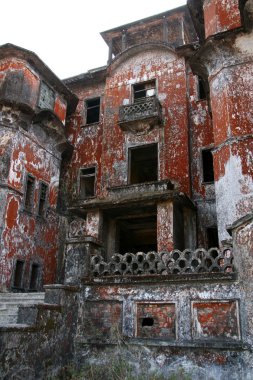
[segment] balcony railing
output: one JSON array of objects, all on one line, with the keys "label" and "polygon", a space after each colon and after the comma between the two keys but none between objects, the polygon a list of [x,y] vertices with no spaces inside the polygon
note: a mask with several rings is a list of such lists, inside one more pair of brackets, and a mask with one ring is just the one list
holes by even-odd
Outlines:
[{"label": "balcony railing", "polygon": [[194,251],[187,249],[183,251],[175,250],[168,252],[163,252],[157,253],[152,251],[147,253],[139,252],[135,254],[131,253],[127,253],[123,255],[119,254],[113,255],[109,261],[105,262],[102,256],[96,255],[91,258],[91,274],[95,277],[107,276],[148,275],[152,274],[157,275],[179,275],[193,273],[231,273],[235,272],[233,261],[233,255],[232,250],[227,248],[222,250],[214,248],[207,250],[201,248]]},{"label": "balcony railing", "polygon": [[149,97],[139,100],[139,101],[129,105],[121,106],[119,110],[119,123],[122,129],[129,129],[138,131],[143,128],[148,127],[150,128],[157,124],[160,124],[162,119],[162,109],[159,101],[156,96],[151,96],[153,97]]}]

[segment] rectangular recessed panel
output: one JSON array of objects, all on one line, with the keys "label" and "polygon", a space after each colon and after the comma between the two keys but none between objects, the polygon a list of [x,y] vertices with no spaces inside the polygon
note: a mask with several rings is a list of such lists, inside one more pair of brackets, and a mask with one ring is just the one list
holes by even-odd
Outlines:
[{"label": "rectangular recessed panel", "polygon": [[176,308],[174,303],[137,303],[137,329],[136,333],[137,337],[144,338],[159,338],[176,339]]},{"label": "rectangular recessed panel", "polygon": [[193,302],[192,305],[193,331],[193,338],[215,338],[219,339],[230,338],[240,338],[239,322],[238,313],[238,306],[237,301],[233,300],[225,301],[219,300],[221,301],[215,301]]},{"label": "rectangular recessed panel", "polygon": [[114,340],[117,335],[121,333],[122,329],[122,303],[115,301],[91,301],[86,303],[85,310],[85,319],[84,317],[85,325],[85,336],[94,339],[98,338],[101,339],[105,338]]},{"label": "rectangular recessed panel", "polygon": [[46,83],[43,82],[41,83],[39,101],[38,106],[42,109],[48,109],[53,110],[54,108],[55,99],[55,95],[54,91],[50,88],[48,87]]}]

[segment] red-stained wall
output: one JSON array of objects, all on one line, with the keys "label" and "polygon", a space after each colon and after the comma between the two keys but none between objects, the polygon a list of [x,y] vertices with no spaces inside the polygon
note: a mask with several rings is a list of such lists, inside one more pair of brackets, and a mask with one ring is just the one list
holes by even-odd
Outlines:
[{"label": "red-stained wall", "polygon": [[205,37],[207,38],[210,36],[223,32],[237,28],[241,26],[241,20],[239,6],[239,0],[205,0],[203,10],[204,10],[205,28]]},{"label": "red-stained wall", "polygon": [[[38,281],[38,288],[42,290],[42,285],[55,282],[57,270],[58,236],[58,217],[56,211],[60,171],[61,153],[57,148],[58,141],[64,142],[64,124],[60,125],[58,119],[64,121],[66,116],[66,102],[61,94],[55,93],[55,104],[54,109],[56,120],[49,123],[46,119],[34,122],[37,113],[41,111],[38,107],[39,94],[41,81],[44,80],[36,70],[24,61],[13,58],[1,61],[0,66],[1,73],[0,86],[1,101],[0,114],[0,152],[2,163],[0,167],[1,234],[0,283],[0,290],[10,289],[13,284],[13,277],[16,260],[24,261],[24,267],[22,289],[29,289],[31,267],[33,263],[40,265],[40,273]],[[26,182],[28,173],[34,178],[34,184],[33,205],[31,210],[27,211],[24,204],[26,189]],[[40,183],[44,182],[48,187],[44,217],[38,215],[39,195]],[[52,125],[54,129],[52,134]]]}]

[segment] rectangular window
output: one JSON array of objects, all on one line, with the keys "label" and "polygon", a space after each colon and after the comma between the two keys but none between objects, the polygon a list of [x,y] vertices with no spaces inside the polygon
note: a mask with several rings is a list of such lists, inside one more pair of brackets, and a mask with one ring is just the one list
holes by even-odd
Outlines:
[{"label": "rectangular window", "polygon": [[29,288],[31,290],[37,290],[38,288],[39,273],[39,269],[40,269],[38,264],[34,263],[33,263],[31,267],[30,281]]},{"label": "rectangular window", "polygon": [[216,247],[219,247],[218,231],[217,227],[209,227],[206,229],[207,239],[208,249]]},{"label": "rectangular window", "polygon": [[133,85],[133,88],[134,102],[139,101],[144,99],[155,95],[156,93],[156,85],[155,80],[153,80],[151,81],[137,84]]},{"label": "rectangular window", "polygon": [[14,288],[18,288],[18,289],[22,288],[23,280],[24,265],[24,261],[18,260],[17,259],[15,266],[14,274],[13,285]]},{"label": "rectangular window", "polygon": [[100,119],[100,98],[93,98],[95,99],[86,100],[85,105],[86,103],[86,119],[85,124],[89,124],[98,123]]},{"label": "rectangular window", "polygon": [[26,189],[24,206],[27,211],[32,211],[34,200],[34,194],[35,180],[32,176],[28,174],[27,176],[26,185]]},{"label": "rectangular window", "polygon": [[95,184],[96,168],[94,167],[90,167],[92,168],[81,169],[80,172],[80,198],[82,199],[95,196]]},{"label": "rectangular window", "polygon": [[44,183],[40,183],[39,197],[38,214],[40,216],[45,216],[46,207],[46,203],[48,190],[48,185]]},{"label": "rectangular window", "polygon": [[129,184],[135,184],[156,181],[158,180],[158,151],[157,144],[153,144],[139,147],[131,148],[129,150],[129,170],[130,168],[129,177]]},{"label": "rectangular window", "polygon": [[213,160],[213,156],[211,150],[212,149],[206,149],[202,150],[202,159],[203,177],[203,182],[210,183],[214,182],[214,177]]},{"label": "rectangular window", "polygon": [[206,100],[206,90],[205,92],[204,82],[202,78],[198,76],[197,78],[198,80],[198,99],[201,100]]}]

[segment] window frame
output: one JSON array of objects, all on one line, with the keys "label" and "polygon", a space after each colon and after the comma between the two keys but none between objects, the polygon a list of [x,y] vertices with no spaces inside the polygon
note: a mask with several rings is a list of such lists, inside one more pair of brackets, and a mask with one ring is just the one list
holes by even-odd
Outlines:
[{"label": "window frame", "polygon": [[[78,190],[80,200],[83,200],[96,197],[96,187],[97,173],[97,169],[96,165],[91,165],[87,167],[83,167],[79,169],[79,179],[78,177],[79,185],[79,192]],[[93,183],[94,191],[93,195],[87,195],[83,196],[82,188],[82,179],[85,180],[85,178],[94,178]],[[94,169],[94,173],[81,174],[83,173],[83,171],[87,170],[87,172],[92,169]],[[84,188],[84,192],[85,194],[85,190]]]},{"label": "window frame", "polygon": [[[13,269],[12,286],[13,289],[17,289],[21,290],[24,289],[24,278],[26,262],[24,259],[16,258],[14,264]],[[20,282],[20,286],[16,286],[15,283],[17,264],[18,262],[22,263],[21,276]]]},{"label": "window frame", "polygon": [[[42,218],[46,217],[45,216],[48,205],[48,200],[49,188],[49,184],[43,181],[40,181],[39,184],[38,202],[37,211],[37,215]],[[42,196],[42,187],[45,186],[46,190],[45,195],[45,199],[42,199],[41,194]],[[41,201],[44,201],[44,204],[43,209],[41,214],[40,209]]]},{"label": "window frame", "polygon": [[[29,173],[27,173],[26,176],[25,186],[24,190],[23,207],[23,208],[26,212],[33,213],[35,201],[35,186],[36,184],[35,177]],[[32,184],[31,194],[29,194],[29,198],[30,200],[28,205],[28,190],[30,193],[30,189],[28,189],[30,185],[28,185],[29,180],[31,180]]]},{"label": "window frame", "polygon": [[[96,96],[98,97],[88,98],[84,100],[84,105],[83,122],[84,126],[88,126],[100,123],[101,117],[101,96]],[[98,115],[98,120],[93,122],[87,122],[88,116],[88,110],[96,108],[97,107],[99,112]],[[95,101],[95,100],[99,100],[99,105],[95,106],[92,106],[88,107],[88,102]]]},{"label": "window frame", "polygon": [[[145,100],[143,99],[148,99],[152,97],[157,96],[157,78],[146,81],[134,83],[132,86],[132,102],[133,104],[136,103],[143,101]],[[137,91],[137,92],[146,91],[146,96],[141,97],[139,98],[135,98],[136,91],[135,88],[135,87],[143,85],[144,86],[150,83],[152,83],[155,85],[150,88],[146,89],[144,89]],[[148,96],[147,95],[147,91],[152,89],[154,89],[154,95]]]},{"label": "window frame", "polygon": [[[128,185],[133,185],[144,184],[150,182],[154,182],[159,181],[159,143],[157,142],[153,142],[155,143],[151,143],[145,144],[132,146],[128,147],[128,168],[127,181]],[[156,159],[157,161],[157,173],[156,180],[153,180],[141,182],[137,182],[133,183],[132,178],[132,151],[140,149],[145,149],[152,146],[156,147],[156,151],[157,155]]]},{"label": "window frame", "polygon": [[[39,287],[40,287],[41,275],[41,265],[37,261],[33,261],[30,263],[29,278],[29,291],[38,291]],[[36,265],[37,271],[38,269],[36,280],[36,286],[35,288],[31,288],[32,272],[33,267],[35,267]]]}]

